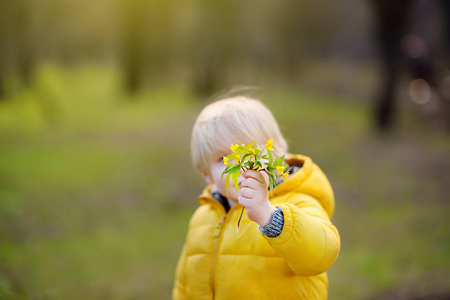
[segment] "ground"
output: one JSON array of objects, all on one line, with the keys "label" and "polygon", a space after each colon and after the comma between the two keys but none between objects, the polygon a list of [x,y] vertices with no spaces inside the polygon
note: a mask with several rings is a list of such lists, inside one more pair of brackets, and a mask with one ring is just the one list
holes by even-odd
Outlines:
[{"label": "ground", "polygon": [[[204,186],[203,178],[192,168],[189,151],[189,135],[196,116],[205,103],[180,88],[149,90],[133,97],[124,93],[115,71],[99,68],[84,68],[69,71],[50,67],[43,69],[32,87],[7,96],[0,103],[0,235],[3,241],[0,250],[0,299],[169,299],[177,260],[184,240],[188,220],[198,204],[196,198]],[[342,246],[339,258],[329,271],[330,299],[417,299],[429,295],[441,295],[449,292],[450,280],[450,202],[450,136],[418,118],[408,104],[403,107],[397,126],[391,134],[381,135],[372,130],[368,101],[352,98],[340,98],[330,94],[308,92],[301,88],[283,87],[262,89],[263,100],[273,111],[290,145],[290,151],[310,156],[328,176],[335,192],[336,211],[332,221],[340,231]]]}]

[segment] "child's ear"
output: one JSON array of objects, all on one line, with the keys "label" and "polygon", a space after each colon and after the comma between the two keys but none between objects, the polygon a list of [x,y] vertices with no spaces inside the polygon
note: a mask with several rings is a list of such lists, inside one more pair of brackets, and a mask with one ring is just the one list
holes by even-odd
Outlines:
[{"label": "child's ear", "polygon": [[202,176],[203,176],[207,184],[213,183],[212,182],[212,181],[208,175],[209,174],[207,174],[204,172],[202,172]]}]

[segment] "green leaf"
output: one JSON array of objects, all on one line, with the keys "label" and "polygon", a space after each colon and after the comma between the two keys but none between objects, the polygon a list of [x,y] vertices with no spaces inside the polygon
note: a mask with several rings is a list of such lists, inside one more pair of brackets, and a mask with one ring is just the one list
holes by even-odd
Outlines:
[{"label": "green leaf", "polygon": [[230,164],[227,164],[225,170],[224,169],[223,173],[229,172],[227,171],[236,165],[237,164],[232,163],[228,163]]},{"label": "green leaf", "polygon": [[237,164],[235,164],[235,166],[231,168],[228,172],[230,174],[235,173],[239,171],[241,167],[241,165]]},{"label": "green leaf", "polygon": [[271,178],[272,177],[274,184],[275,186],[277,182],[277,178],[275,174],[274,173],[270,173]]},{"label": "green leaf", "polygon": [[235,151],[237,155],[241,156],[246,152],[245,147],[241,146],[240,146],[235,150],[237,151]]},{"label": "green leaf", "polygon": [[267,165],[264,161],[258,161],[260,164],[261,169],[266,169]]},{"label": "green leaf", "polygon": [[223,178],[223,175],[229,172],[231,168],[239,166],[239,164],[229,163],[226,167],[222,174],[221,179]]},{"label": "green leaf", "polygon": [[272,164],[273,162],[273,156],[271,152],[269,151],[268,150],[269,160],[269,164]]},{"label": "green leaf", "polygon": [[242,156],[241,161],[244,162],[247,157],[252,156],[252,154],[250,153],[246,153],[246,154]]},{"label": "green leaf", "polygon": [[230,175],[229,173],[226,177],[225,182],[225,186],[226,194],[228,197],[228,190]]},{"label": "green leaf", "polygon": [[275,160],[274,164],[275,168],[277,166],[281,166],[284,159],[284,156],[282,156]]},{"label": "green leaf", "polygon": [[270,185],[270,189],[272,196],[273,194],[273,189],[277,182],[277,178],[276,177],[273,173],[269,173]]},{"label": "green leaf", "polygon": [[244,147],[246,148],[244,149],[249,149],[247,150],[251,149],[256,142],[257,141],[254,141],[252,142]]},{"label": "green leaf", "polygon": [[269,176],[269,184],[270,182],[269,186],[271,195],[273,195],[273,185],[274,187],[273,178],[272,180],[271,176]]},{"label": "green leaf", "polygon": [[243,166],[247,169],[253,169],[253,168],[255,164],[253,161],[248,161],[244,163]]},{"label": "green leaf", "polygon": [[236,158],[236,154],[234,153],[230,153],[232,154],[229,154],[225,157],[230,160],[234,160]]},{"label": "green leaf", "polygon": [[237,173],[233,173],[232,176],[232,180],[235,186],[237,192],[239,192],[239,188],[238,175],[239,177],[240,173],[235,172]]}]

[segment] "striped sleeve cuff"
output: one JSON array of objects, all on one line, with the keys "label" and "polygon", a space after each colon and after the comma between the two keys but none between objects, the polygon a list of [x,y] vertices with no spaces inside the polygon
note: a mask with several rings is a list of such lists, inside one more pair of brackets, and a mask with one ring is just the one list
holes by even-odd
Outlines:
[{"label": "striped sleeve cuff", "polygon": [[276,237],[280,235],[282,231],[284,224],[284,219],[283,210],[280,208],[276,208],[275,212],[271,216],[269,221],[268,224],[263,227],[259,226],[259,230],[265,235],[269,237]]}]

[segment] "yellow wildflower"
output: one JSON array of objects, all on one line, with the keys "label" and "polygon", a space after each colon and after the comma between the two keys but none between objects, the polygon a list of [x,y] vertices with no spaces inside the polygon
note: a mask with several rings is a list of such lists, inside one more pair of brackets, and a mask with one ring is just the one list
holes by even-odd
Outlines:
[{"label": "yellow wildflower", "polygon": [[223,159],[224,164],[227,165],[229,163],[229,159],[228,158],[224,156]]},{"label": "yellow wildflower", "polygon": [[265,146],[267,150],[271,151],[275,150],[273,148],[273,139],[269,139]]},{"label": "yellow wildflower", "polygon": [[237,152],[236,151],[239,146],[238,144],[234,144],[236,145],[231,145],[230,148],[233,152]]},{"label": "yellow wildflower", "polygon": [[284,173],[284,174],[281,178],[282,180],[286,180],[288,178],[289,174],[289,172],[288,172]]},{"label": "yellow wildflower", "polygon": [[284,166],[277,166],[276,168],[279,174],[282,175],[283,175],[285,168]]}]

